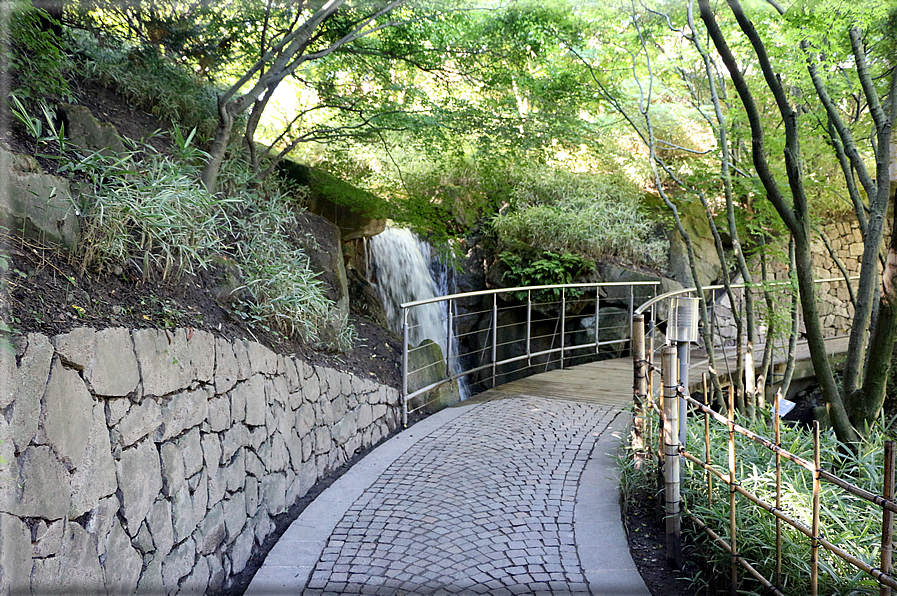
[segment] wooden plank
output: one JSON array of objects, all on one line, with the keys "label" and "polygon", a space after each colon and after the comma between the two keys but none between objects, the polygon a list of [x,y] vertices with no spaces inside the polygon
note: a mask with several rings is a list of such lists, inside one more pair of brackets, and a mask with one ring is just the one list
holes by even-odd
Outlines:
[{"label": "wooden plank", "polygon": [[[590,402],[621,409],[629,408],[632,398],[632,360],[628,357],[599,361],[561,369],[556,369],[506,383],[475,396],[472,401],[485,401],[515,397],[537,397]],[[729,358],[718,357],[717,368],[721,373],[736,370],[733,347],[725,353]],[[707,371],[707,361],[699,351],[693,354],[692,378],[699,379],[701,373]],[[833,356],[846,351],[846,338],[834,338],[826,341],[827,351]],[[799,360],[809,360],[809,354],[805,344],[799,347],[797,356]],[[754,359],[758,364],[762,359],[762,345],[755,353]]]}]

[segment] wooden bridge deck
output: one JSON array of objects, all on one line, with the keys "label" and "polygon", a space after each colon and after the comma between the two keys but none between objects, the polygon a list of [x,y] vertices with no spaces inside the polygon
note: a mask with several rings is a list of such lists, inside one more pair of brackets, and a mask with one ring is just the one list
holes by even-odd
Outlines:
[{"label": "wooden bridge deck", "polygon": [[[606,360],[541,373],[500,385],[460,404],[513,397],[537,397],[579,401],[598,404],[613,408],[626,409],[632,403],[633,379],[633,363],[630,357]],[[812,377],[812,365],[806,343],[799,343],[795,379]],[[690,376],[693,391],[702,374],[708,370],[706,356],[696,353],[692,357]],[[717,354],[717,367],[719,374],[725,376],[736,369],[733,347],[727,354]],[[830,357],[837,357],[847,351],[847,337],[826,340],[826,346]],[[777,355],[774,362],[779,370],[784,368],[784,357]],[[755,352],[754,361],[759,366],[763,356],[762,348]]]},{"label": "wooden bridge deck", "polygon": [[[526,378],[506,383],[477,395],[472,400],[490,400],[511,397],[537,397],[579,401],[598,404],[614,408],[625,409],[632,402],[633,366],[631,358],[607,360],[539,373]],[[468,400],[461,404],[472,402]]]}]

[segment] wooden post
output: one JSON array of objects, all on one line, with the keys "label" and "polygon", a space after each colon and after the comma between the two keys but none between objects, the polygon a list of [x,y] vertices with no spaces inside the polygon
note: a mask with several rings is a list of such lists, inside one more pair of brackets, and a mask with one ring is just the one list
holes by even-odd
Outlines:
[{"label": "wooden post", "polygon": [[646,421],[645,404],[647,397],[647,374],[648,368],[645,354],[644,316],[640,314],[633,317],[632,351],[634,375],[633,385],[634,405],[634,412],[632,446],[636,453],[643,451],[645,447],[645,431]]},{"label": "wooden post", "polygon": [[666,527],[666,556],[668,564],[680,570],[682,565],[680,498],[679,413],[679,402],[676,359],[676,349],[671,346],[664,346],[662,354],[662,370],[664,394],[664,475]]},{"label": "wooden post", "polygon": [[[782,554],[783,539],[782,534],[781,519],[776,516],[776,567],[774,581],[777,588],[781,590]],[[780,409],[781,389],[775,394],[774,415],[775,446],[781,447],[781,432]],[[775,457],[776,467],[776,509],[781,511],[782,482],[781,455],[777,450]]]},{"label": "wooden post", "polygon": [[[705,410],[704,415],[705,454],[705,462],[709,468],[711,461],[710,428],[710,415]],[[712,506],[713,500],[713,476],[708,468],[706,473],[708,496],[708,504]],[[709,408],[710,404],[708,392],[708,379],[705,372],[702,376],[702,386],[704,398],[704,405]]]},{"label": "wooden post", "polygon": [[728,393],[728,411],[727,415],[728,425],[728,461],[729,483],[730,529],[731,561],[731,581],[730,594],[733,596],[737,595],[738,581],[738,560],[737,537],[736,496],[735,464],[734,417],[735,408],[734,404],[735,398],[734,386],[730,385]]},{"label": "wooden post", "polygon": [[820,521],[820,469],[821,465],[820,444],[820,437],[819,422],[814,420],[813,424],[814,458],[813,487],[813,497],[811,555],[811,596],[818,596],[818,560]]},{"label": "wooden post", "polygon": [[[891,575],[893,571],[893,512],[883,508],[882,533],[880,567],[883,573]],[[883,496],[889,500],[893,500],[895,491],[895,441],[885,441],[884,447],[885,451],[884,458],[884,483]],[[891,596],[893,590],[887,586],[880,586],[880,596]]]}]

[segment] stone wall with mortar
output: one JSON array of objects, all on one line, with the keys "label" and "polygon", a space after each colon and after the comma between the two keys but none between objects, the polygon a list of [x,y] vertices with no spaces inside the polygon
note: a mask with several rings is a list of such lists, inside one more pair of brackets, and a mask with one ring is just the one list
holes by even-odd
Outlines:
[{"label": "stone wall with mortar", "polygon": [[225,340],[192,328],[172,331],[80,328],[52,338],[36,333],[19,339],[16,353],[0,350],[0,550],[0,593],[157,594],[195,594],[222,589],[245,567],[253,551],[274,529],[272,518],[284,512],[322,476],[387,435],[401,420],[398,390],[356,376],[275,353],[255,342]]},{"label": "stone wall with mortar", "polygon": [[[811,246],[815,279],[837,279],[838,281],[817,284],[817,303],[825,338],[848,334],[852,323],[853,309],[847,284],[838,265],[839,261],[849,276],[859,275],[864,245],[862,234],[856,222],[833,222],[823,227],[831,252],[824,241],[816,237]],[[736,331],[728,298],[722,292],[716,306],[718,319],[722,322],[719,327],[720,334],[730,342],[734,342]],[[788,264],[770,259],[768,263],[768,273],[771,279],[788,280]],[[775,308],[784,316],[790,311],[790,293],[785,291],[774,291]],[[754,282],[759,280],[760,263],[754,263]],[[754,296],[760,301],[763,297],[762,292],[755,291]],[[801,320],[801,334],[806,330]],[[764,308],[758,301],[757,308]],[[856,284],[858,280],[851,280],[851,284]],[[760,335],[765,332],[761,326]],[[790,326],[790,322],[785,321],[785,325]]]}]

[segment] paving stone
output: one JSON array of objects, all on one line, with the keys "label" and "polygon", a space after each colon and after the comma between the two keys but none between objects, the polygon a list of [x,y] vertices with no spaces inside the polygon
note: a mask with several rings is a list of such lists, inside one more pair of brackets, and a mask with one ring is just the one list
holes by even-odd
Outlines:
[{"label": "paving stone", "polygon": [[[567,496],[575,496],[576,483],[596,438],[590,431],[604,418],[604,411],[595,405],[530,398],[489,402],[478,408],[476,425],[464,421],[464,416],[419,441],[396,461],[346,513],[338,524],[313,575],[326,589],[353,590],[388,586],[393,592],[426,593],[532,593],[530,585],[546,589],[551,578],[546,566],[562,564],[570,578],[584,583],[584,574],[576,558],[563,557],[548,545],[572,544],[572,500],[562,523],[557,523]],[[343,411],[343,401],[337,400],[331,413],[321,401],[317,404],[319,421]],[[368,423],[368,410],[355,409],[355,425]],[[318,451],[329,447],[330,436],[320,436]],[[332,440],[338,444],[347,438],[343,432],[333,432]],[[562,430],[556,422],[566,421]]]}]

